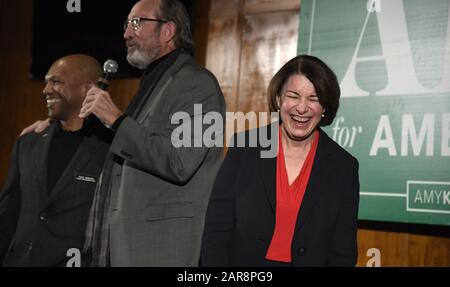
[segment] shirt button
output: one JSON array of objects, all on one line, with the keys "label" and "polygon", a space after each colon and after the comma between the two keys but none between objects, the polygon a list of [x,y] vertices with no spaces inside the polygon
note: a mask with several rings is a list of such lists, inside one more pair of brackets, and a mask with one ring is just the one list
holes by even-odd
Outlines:
[{"label": "shirt button", "polygon": [[298,254],[300,255],[304,255],[306,251],[307,250],[303,247],[300,247],[298,250]]},{"label": "shirt button", "polygon": [[33,242],[30,242],[28,246],[28,250],[30,250],[30,252],[33,248]]}]

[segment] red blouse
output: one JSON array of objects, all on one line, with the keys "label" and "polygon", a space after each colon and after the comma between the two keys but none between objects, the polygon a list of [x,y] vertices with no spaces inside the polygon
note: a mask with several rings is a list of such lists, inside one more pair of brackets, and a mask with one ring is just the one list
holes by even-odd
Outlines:
[{"label": "red blouse", "polygon": [[310,176],[318,144],[319,136],[319,132],[315,131],[311,147],[306,158],[299,174],[290,186],[289,182],[285,162],[283,147],[281,139],[281,126],[279,132],[279,151],[277,159],[276,182],[276,206],[275,229],[270,245],[265,258],[269,260],[284,262],[291,262],[291,247],[297,218]]}]

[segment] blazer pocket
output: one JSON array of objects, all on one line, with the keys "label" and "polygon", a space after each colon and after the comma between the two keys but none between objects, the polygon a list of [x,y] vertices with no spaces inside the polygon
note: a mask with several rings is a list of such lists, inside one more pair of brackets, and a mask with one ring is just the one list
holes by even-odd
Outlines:
[{"label": "blazer pocket", "polygon": [[175,202],[173,203],[166,203],[154,205],[150,205],[146,207],[146,221],[154,221],[171,219],[178,218],[190,218],[194,217],[194,212],[192,202]]}]

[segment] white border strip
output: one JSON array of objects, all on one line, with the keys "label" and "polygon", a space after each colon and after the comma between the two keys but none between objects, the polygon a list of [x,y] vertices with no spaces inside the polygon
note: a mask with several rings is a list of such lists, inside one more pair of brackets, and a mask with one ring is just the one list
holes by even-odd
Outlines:
[{"label": "white border strip", "polygon": [[309,40],[308,55],[311,55],[312,45],[312,38],[313,32],[314,26],[313,28],[314,23],[315,13],[316,0],[313,0],[311,15],[310,30]]},{"label": "white border strip", "polygon": [[373,192],[360,192],[360,195],[371,196],[389,197],[407,197],[407,194],[397,193],[391,193]]},{"label": "white border strip", "polygon": [[450,214],[450,211],[440,210],[424,209],[418,209],[410,208],[406,211],[410,212],[414,212],[431,213],[446,214]]}]

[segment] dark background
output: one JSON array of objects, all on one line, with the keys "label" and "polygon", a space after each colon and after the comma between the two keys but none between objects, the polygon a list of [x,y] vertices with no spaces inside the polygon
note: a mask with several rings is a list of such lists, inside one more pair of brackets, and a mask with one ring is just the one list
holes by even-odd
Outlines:
[{"label": "dark background", "polygon": [[[94,56],[101,64],[108,59],[115,59],[119,65],[118,77],[137,77],[141,74],[139,70],[130,66],[126,60],[126,50],[123,35],[123,24],[136,0],[121,0],[117,1],[105,0],[81,0],[81,12],[69,13],[66,8],[67,0],[35,0],[33,4],[32,49],[31,54],[32,58],[30,74],[31,79],[43,79],[50,65],[57,59],[68,54],[82,53]],[[183,1],[192,19],[194,19],[195,0]]]}]

